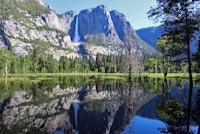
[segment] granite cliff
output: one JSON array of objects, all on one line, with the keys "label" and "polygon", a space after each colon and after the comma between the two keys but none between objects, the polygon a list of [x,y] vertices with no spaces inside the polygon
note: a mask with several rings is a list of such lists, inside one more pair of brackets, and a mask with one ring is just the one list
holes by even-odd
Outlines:
[{"label": "granite cliff", "polygon": [[[0,16],[0,48],[6,48],[10,44],[13,48],[13,53],[17,56],[30,54],[35,48],[39,48],[43,50],[45,54],[49,54],[54,56],[54,58],[58,59],[62,56],[71,57],[81,57],[78,53],[78,48],[74,45],[72,41],[75,35],[75,24],[78,23],[78,32],[82,46],[88,55],[94,56],[98,53],[107,54],[118,54],[125,53],[127,49],[127,45],[131,45],[132,51],[138,54],[151,54],[156,51],[148,45],[139,38],[134,30],[126,19],[124,15],[116,11],[109,11],[107,7],[103,5],[93,8],[83,10],[78,14],[72,11],[67,12],[63,14],[58,15],[51,9],[41,0],[2,0],[0,7],[1,11]],[[77,18],[78,16],[78,22],[76,22]]]},{"label": "granite cliff", "polygon": [[[38,47],[44,51],[44,53],[53,55],[58,60],[60,56],[75,57],[80,56],[76,53],[76,49],[73,45],[69,36],[66,31],[69,27],[70,22],[73,18],[74,12],[69,12],[59,16],[52,10],[45,6],[41,0],[12,0],[14,1],[3,0],[0,6],[1,11],[5,11],[0,14],[0,48],[6,47],[10,44],[13,48],[13,52],[16,56],[25,55],[32,53],[32,50]],[[8,7],[9,9],[5,8]]]},{"label": "granite cliff", "polygon": [[[127,45],[131,45],[132,50],[134,53],[147,54],[151,54],[155,52],[155,50],[139,38],[139,37],[126,19],[125,15],[115,10],[111,11],[105,6],[104,5],[100,5],[99,7],[83,10],[75,17],[78,17],[78,30],[81,41],[85,42],[86,49],[90,52],[91,49],[95,46],[96,51],[97,50],[103,50],[101,47],[103,46],[107,51],[109,53],[115,53],[113,54],[123,53],[125,48],[126,49],[127,49]],[[75,32],[75,27],[76,19],[73,20],[71,30],[70,28],[69,33],[72,39],[74,38]]]}]

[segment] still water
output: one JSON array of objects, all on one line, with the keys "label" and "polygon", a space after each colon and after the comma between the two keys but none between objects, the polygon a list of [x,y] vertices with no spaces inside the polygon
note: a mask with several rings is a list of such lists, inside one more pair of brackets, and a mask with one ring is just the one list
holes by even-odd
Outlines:
[{"label": "still water", "polygon": [[[195,84],[191,98],[192,103],[188,105],[189,93],[187,80],[177,79],[179,80],[172,79],[168,80],[147,78],[134,78],[131,83],[122,78],[110,78],[93,76],[89,77],[84,77],[70,76],[72,77],[56,76],[58,77],[38,78],[33,77],[27,80],[19,81],[0,81],[0,134],[52,134],[135,134],[149,134],[172,133],[187,133],[188,129],[190,133],[197,134],[199,130],[200,118],[200,97],[199,82],[195,80]],[[188,107],[189,105],[191,107],[190,116],[188,116]],[[187,125],[189,120],[189,128]]]}]

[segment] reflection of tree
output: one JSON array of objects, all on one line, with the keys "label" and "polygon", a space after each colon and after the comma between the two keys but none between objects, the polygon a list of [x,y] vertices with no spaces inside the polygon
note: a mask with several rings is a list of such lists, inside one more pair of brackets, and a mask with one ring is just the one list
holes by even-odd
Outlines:
[{"label": "reflection of tree", "polygon": [[183,116],[184,112],[183,111],[183,103],[177,99],[173,99],[169,93],[167,92],[168,88],[168,85],[166,77],[165,76],[164,81],[162,85],[163,89],[162,96],[162,100],[161,104],[157,106],[157,111],[158,115],[165,119],[168,119],[174,121],[180,121],[180,120]]},{"label": "reflection of tree", "polygon": [[[161,91],[160,86],[162,83],[162,79],[155,78],[151,78],[145,77],[144,78],[143,82],[144,81],[142,84],[142,88],[143,86],[144,88],[145,89],[152,93],[162,94],[162,89]],[[168,92],[167,90],[166,92]]]},{"label": "reflection of tree", "polygon": [[128,82],[127,85],[125,85],[121,86],[120,91],[121,96],[122,94],[123,102],[124,102],[122,106],[121,106],[117,112],[116,116],[115,114],[115,119],[112,127],[114,128],[117,127],[113,125],[119,124],[116,130],[119,130],[117,131],[111,131],[111,133],[118,133],[124,129],[126,125],[130,123],[130,121],[136,113],[136,112],[138,109],[140,101],[140,99],[143,94],[143,92],[141,84],[141,79],[139,78],[135,78]]},{"label": "reflection of tree", "polygon": [[200,88],[197,93],[196,107],[196,109],[194,113],[193,117],[195,121],[198,125],[198,134],[200,134]]},{"label": "reflection of tree", "polygon": [[169,93],[165,91],[169,90],[168,89],[168,86],[166,76],[162,85],[163,89],[163,92],[161,96],[162,97],[162,101],[157,107],[157,114],[164,119],[168,120],[167,121],[167,128],[161,128],[161,133],[185,133],[185,129],[182,127],[181,122],[182,119],[184,114],[183,109],[183,104],[180,100],[176,99],[173,99]]},{"label": "reflection of tree", "polygon": [[188,134],[186,131],[185,127],[181,125],[177,124],[176,124],[173,122],[169,122],[171,121],[167,122],[167,128],[161,128],[160,131],[161,133],[165,133],[170,134],[168,133],[173,134]]},{"label": "reflection of tree", "polygon": [[176,82],[176,87],[180,89],[183,89],[184,87],[184,81],[181,79],[177,79]]},{"label": "reflection of tree", "polygon": [[159,116],[165,119],[168,119],[176,122],[177,121],[179,122],[183,116],[184,112],[183,111],[183,105],[179,100],[175,99],[169,99],[171,100],[166,100],[166,102],[161,104],[157,106],[157,112]]}]

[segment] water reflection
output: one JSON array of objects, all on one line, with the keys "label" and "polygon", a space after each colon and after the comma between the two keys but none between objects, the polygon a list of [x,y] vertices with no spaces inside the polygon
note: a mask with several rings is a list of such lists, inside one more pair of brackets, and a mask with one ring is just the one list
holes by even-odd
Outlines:
[{"label": "water reflection", "polygon": [[79,134],[78,127],[78,120],[79,116],[78,118],[79,114],[78,115],[80,107],[81,106],[81,102],[84,98],[85,94],[86,96],[87,90],[88,89],[83,88],[78,91],[76,96],[72,102],[71,106],[72,105],[73,106],[74,114],[75,124],[76,134]]},{"label": "water reflection", "polygon": [[[165,123],[161,121],[153,119],[146,118],[136,115],[137,116],[133,116],[135,117],[131,119],[130,123],[126,126],[125,130],[120,133],[123,134],[144,134],[142,133],[147,134],[156,134],[160,133],[160,128],[164,128],[165,127]],[[144,127],[144,123],[145,125],[145,130]]]},{"label": "water reflection", "polygon": [[183,124],[181,124],[184,114],[183,107],[184,109],[183,104],[184,102],[180,100],[176,97],[173,97],[172,93],[174,92],[168,92],[167,94],[166,90],[168,90],[168,87],[167,80],[165,77],[163,84],[162,83],[163,89],[163,94],[161,96],[162,99],[159,105],[157,105],[157,114],[161,117],[166,120],[166,127],[162,128],[161,128],[160,132],[163,133],[186,133],[186,131],[184,127],[183,129]]},{"label": "water reflection", "polygon": [[[72,134],[76,133],[83,134],[91,133],[100,134],[106,133],[108,134],[121,133],[125,134],[132,133],[145,133],[145,131],[156,133],[186,133],[188,98],[188,83],[181,80],[153,79],[147,78],[133,79],[131,83],[126,82],[126,80],[116,79],[109,79],[101,77],[73,77],[57,77],[49,80],[34,82],[8,82],[6,91],[2,86],[1,94],[2,93],[0,104],[0,133],[45,133],[64,134],[62,133]],[[196,86],[191,97],[192,98],[190,126],[194,126],[190,129],[190,133],[197,133],[197,129],[199,125],[199,100],[200,92],[198,86]]]}]

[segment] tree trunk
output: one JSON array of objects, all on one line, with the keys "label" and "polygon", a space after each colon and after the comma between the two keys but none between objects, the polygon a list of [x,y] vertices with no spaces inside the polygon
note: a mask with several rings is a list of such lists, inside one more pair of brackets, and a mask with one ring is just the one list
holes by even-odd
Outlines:
[{"label": "tree trunk", "polygon": [[7,67],[7,63],[6,61],[5,72],[5,79],[7,79],[8,72]]},{"label": "tree trunk", "polygon": [[192,100],[191,96],[192,98],[193,84],[192,69],[191,57],[190,48],[190,30],[188,24],[189,26],[188,21],[188,13],[186,9],[186,35],[187,51],[188,64],[189,78],[189,93],[188,108],[188,114],[187,127],[187,131],[189,134],[189,128],[190,130],[189,124],[190,126],[190,121],[191,105],[191,98]]}]

